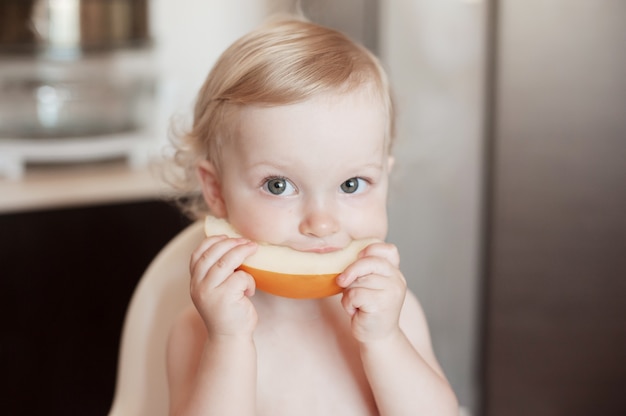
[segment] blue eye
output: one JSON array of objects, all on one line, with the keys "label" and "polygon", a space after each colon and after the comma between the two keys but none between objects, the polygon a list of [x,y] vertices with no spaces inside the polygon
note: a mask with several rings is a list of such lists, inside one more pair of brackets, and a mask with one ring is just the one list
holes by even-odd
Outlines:
[{"label": "blue eye", "polygon": [[267,179],[263,185],[263,188],[270,193],[274,195],[285,195],[285,196],[294,194],[296,191],[295,187],[286,179],[281,177],[276,177]]},{"label": "blue eye", "polygon": [[341,190],[345,193],[351,194],[361,192],[365,190],[366,184],[365,180],[361,178],[354,177],[347,180],[341,184]]}]

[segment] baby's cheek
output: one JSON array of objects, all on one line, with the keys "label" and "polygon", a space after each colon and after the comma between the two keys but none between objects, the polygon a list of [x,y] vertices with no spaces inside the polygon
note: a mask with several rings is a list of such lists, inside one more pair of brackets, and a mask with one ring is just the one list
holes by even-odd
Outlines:
[{"label": "baby's cheek", "polygon": [[273,215],[268,217],[270,218],[256,216],[248,218],[244,221],[234,221],[231,223],[241,235],[253,241],[269,243],[279,245],[284,241],[289,240],[285,224],[278,219],[280,215]]}]

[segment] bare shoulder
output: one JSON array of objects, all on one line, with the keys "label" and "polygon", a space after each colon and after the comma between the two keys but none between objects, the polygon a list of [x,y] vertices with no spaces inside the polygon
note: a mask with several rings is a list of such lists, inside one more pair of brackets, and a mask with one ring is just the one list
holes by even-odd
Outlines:
[{"label": "bare shoulder", "polygon": [[424,311],[416,296],[408,289],[400,317],[400,327],[414,347],[433,369],[443,376],[443,373],[433,351],[429,327]]},{"label": "bare shoulder", "polygon": [[206,339],[206,331],[202,320],[194,307],[190,306],[181,312],[175,321],[170,331],[167,349],[167,372],[171,406],[176,407],[189,391],[201,356],[204,343]]}]

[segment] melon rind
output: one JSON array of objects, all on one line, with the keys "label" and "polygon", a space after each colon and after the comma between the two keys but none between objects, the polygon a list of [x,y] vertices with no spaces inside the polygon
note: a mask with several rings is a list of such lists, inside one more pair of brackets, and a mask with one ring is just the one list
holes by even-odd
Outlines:
[{"label": "melon rind", "polygon": [[[355,261],[360,251],[368,245],[379,240],[372,239],[355,240],[343,249],[327,253],[302,252],[283,246],[260,243],[256,253],[246,259],[240,268],[251,274],[255,280],[258,289],[276,295],[294,298],[317,298],[334,295],[341,292],[342,288],[335,283],[335,278],[348,266]],[[226,220],[207,215],[205,222],[205,232],[206,236],[215,235],[226,235],[233,238],[242,237]]]}]

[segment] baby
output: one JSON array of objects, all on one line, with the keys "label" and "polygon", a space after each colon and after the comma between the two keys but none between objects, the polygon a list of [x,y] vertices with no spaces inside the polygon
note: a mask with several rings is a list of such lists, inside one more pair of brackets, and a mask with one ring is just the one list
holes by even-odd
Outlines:
[{"label": "baby", "polygon": [[[227,220],[244,238],[231,238],[221,235],[208,236],[195,250],[190,261],[192,307],[182,313],[171,330],[168,348],[168,377],[172,415],[298,415],[438,415],[458,415],[457,401],[434,355],[424,314],[399,268],[399,255],[395,246],[386,242],[388,177],[392,166],[393,110],[387,78],[378,60],[369,52],[336,31],[296,18],[271,21],[235,42],[220,56],[197,97],[192,130],[179,141],[176,159],[188,172],[190,190],[197,187],[200,198],[186,200],[197,219],[208,213]],[[346,247],[351,241],[372,237],[382,241],[365,247],[357,259],[336,278],[343,293],[319,299],[290,299],[256,290],[254,278],[238,268],[263,242],[307,252],[332,252]]]}]

